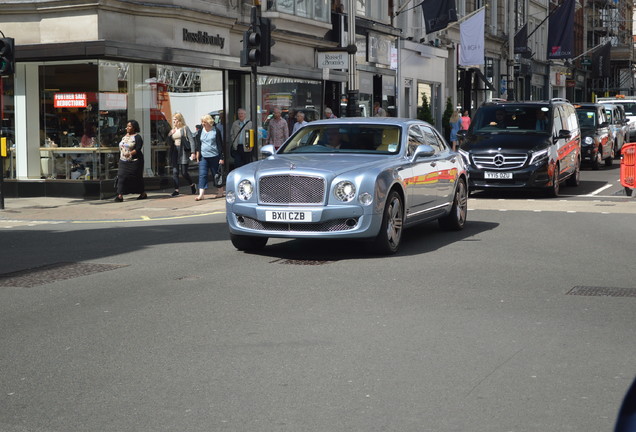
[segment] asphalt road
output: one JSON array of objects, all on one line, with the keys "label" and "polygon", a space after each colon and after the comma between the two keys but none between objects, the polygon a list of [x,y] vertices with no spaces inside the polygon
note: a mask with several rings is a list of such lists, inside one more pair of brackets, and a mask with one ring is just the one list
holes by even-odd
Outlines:
[{"label": "asphalt road", "polygon": [[[146,222],[37,225],[0,230],[0,432],[145,431],[486,431],[611,431],[622,397],[636,375],[634,317],[636,290],[633,274],[636,199],[621,196],[614,169],[584,172],[581,188],[563,188],[563,199],[549,200],[527,194],[475,194],[470,200],[469,222],[462,233],[441,232],[435,222],[409,231],[399,255],[388,257],[369,256],[361,243],[273,240],[258,254],[238,253],[229,243],[223,215]],[[15,269],[34,269],[25,273],[6,274]],[[37,268],[59,262],[59,267]]]}]

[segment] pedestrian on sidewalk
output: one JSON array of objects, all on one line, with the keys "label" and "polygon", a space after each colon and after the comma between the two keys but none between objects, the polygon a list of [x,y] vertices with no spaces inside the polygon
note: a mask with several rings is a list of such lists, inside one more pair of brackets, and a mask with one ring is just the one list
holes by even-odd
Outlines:
[{"label": "pedestrian on sidewalk", "polygon": [[462,120],[457,110],[455,110],[451,116],[449,121],[450,131],[450,138],[452,146],[452,150],[455,151],[457,150],[458,139],[457,132],[461,129],[462,125]]},{"label": "pedestrian on sidewalk", "polygon": [[234,161],[234,168],[240,167],[250,162],[252,157],[250,151],[249,143],[245,141],[246,131],[251,130],[251,121],[246,119],[247,113],[244,108],[239,108],[237,111],[237,118],[232,125],[230,132],[230,140],[231,146],[230,151]]},{"label": "pedestrian on sidewalk", "polygon": [[470,126],[471,122],[471,119],[468,110],[465,110],[463,116],[461,117],[462,125],[461,129],[464,130],[468,130]]},{"label": "pedestrian on sidewalk", "polygon": [[171,141],[170,148],[170,153],[173,178],[174,192],[170,195],[174,197],[180,195],[179,186],[179,175],[181,174],[190,186],[192,195],[196,194],[196,186],[191,177],[188,171],[189,165],[189,161],[193,159],[192,150],[194,146],[194,140],[190,129],[186,124],[184,117],[181,113],[176,113],[172,118],[173,128],[169,133],[167,138]]},{"label": "pedestrian on sidewalk", "polygon": [[293,127],[292,131],[292,135],[294,133],[301,128],[307,125],[308,123],[305,119],[305,113],[302,111],[298,111],[296,114],[296,122]]},{"label": "pedestrian on sidewalk", "polygon": [[274,107],[273,112],[273,116],[269,123],[266,144],[272,144],[276,150],[280,147],[289,136],[289,128],[286,120],[282,116],[282,110],[278,107]]},{"label": "pedestrian on sidewalk", "polygon": [[[199,132],[196,141],[197,145],[196,152],[196,158],[199,162],[199,194],[195,200],[199,201],[204,199],[205,191],[208,187],[208,171],[212,172],[212,179],[216,176],[220,165],[224,164],[223,144],[220,131],[218,130],[212,117],[206,114],[201,119],[202,128]],[[224,189],[221,185],[213,198],[219,198],[224,196]]]},{"label": "pedestrian on sidewalk", "polygon": [[147,198],[145,191],[143,175],[144,161],[144,157],[142,152],[143,140],[139,134],[140,130],[139,123],[135,120],[128,120],[126,128],[126,134],[119,143],[120,157],[118,167],[117,184],[116,188],[117,192],[115,202],[123,202],[123,194],[135,193],[139,193],[138,200]]}]

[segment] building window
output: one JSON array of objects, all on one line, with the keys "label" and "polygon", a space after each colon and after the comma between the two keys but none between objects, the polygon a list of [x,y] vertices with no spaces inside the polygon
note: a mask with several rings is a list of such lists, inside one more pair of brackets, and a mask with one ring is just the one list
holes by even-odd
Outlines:
[{"label": "building window", "polygon": [[387,0],[351,0],[356,2],[356,11],[357,15],[371,20],[380,22],[389,23],[389,8]]},{"label": "building window", "polygon": [[329,22],[330,18],[331,0],[279,0],[275,2],[267,2],[267,9],[273,11],[284,13],[323,22]]}]

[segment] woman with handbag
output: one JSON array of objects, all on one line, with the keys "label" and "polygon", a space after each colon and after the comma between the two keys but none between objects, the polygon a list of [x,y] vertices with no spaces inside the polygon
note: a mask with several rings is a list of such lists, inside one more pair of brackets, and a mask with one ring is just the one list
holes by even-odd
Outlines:
[{"label": "woman with handbag", "polygon": [[[215,125],[213,118],[209,115],[204,115],[201,119],[202,128],[197,133],[195,141],[197,143],[196,152],[196,158],[199,162],[199,194],[195,200],[199,201],[204,199],[205,190],[208,188],[208,171],[212,172],[212,178],[215,178],[220,166],[224,165],[223,143],[220,131]],[[213,198],[221,198],[225,195],[223,186],[219,186],[217,193]]]},{"label": "woman with handbag", "polygon": [[173,129],[168,133],[168,138],[171,142],[170,150],[173,178],[174,192],[170,195],[174,197],[180,195],[179,188],[179,175],[181,174],[190,186],[192,195],[196,194],[196,186],[188,172],[189,163],[194,157],[192,151],[195,146],[192,134],[181,113],[177,113],[172,117]]}]

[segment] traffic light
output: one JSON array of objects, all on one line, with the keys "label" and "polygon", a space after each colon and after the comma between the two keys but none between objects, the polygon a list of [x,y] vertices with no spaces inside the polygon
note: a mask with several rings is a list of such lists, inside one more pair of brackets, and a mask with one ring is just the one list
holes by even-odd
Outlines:
[{"label": "traffic light", "polygon": [[258,14],[257,8],[253,7],[251,14],[251,25],[248,31],[245,31],[243,35],[243,49],[241,53],[240,65],[243,67],[248,66],[259,66],[261,62],[261,39],[260,18]]},{"label": "traffic light", "polygon": [[14,38],[0,38],[0,76],[4,76],[13,75],[15,71],[15,63]]},{"label": "traffic light", "polygon": [[243,39],[243,49],[241,52],[241,66],[256,66],[260,65],[261,57],[261,35],[260,31],[257,27],[244,32]]},{"label": "traffic light", "polygon": [[272,31],[276,28],[271,22],[270,18],[260,18],[260,32],[261,36],[260,43],[260,66],[269,66],[271,63],[271,47],[276,43],[272,39],[271,35]]}]

